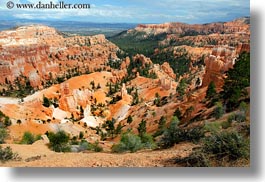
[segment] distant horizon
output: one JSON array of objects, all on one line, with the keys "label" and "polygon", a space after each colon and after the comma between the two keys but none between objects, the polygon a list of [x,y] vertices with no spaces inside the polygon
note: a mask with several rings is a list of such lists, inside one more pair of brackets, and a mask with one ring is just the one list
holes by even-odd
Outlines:
[{"label": "distant horizon", "polygon": [[[6,20],[20,19],[35,20],[63,21],[65,20],[87,22],[98,22],[105,23],[107,22],[141,24],[160,24],[166,22],[181,22],[189,24],[201,24],[215,22],[226,22],[244,16],[250,16],[250,0],[210,0],[206,2],[203,0],[165,0],[162,2],[159,0],[153,0],[152,2],[140,0],[94,0],[90,1],[78,0],[64,0],[63,3],[78,4],[90,3],[90,9],[50,9],[24,8],[19,8],[15,5],[22,4],[30,4],[35,5],[40,2],[44,4],[51,2],[57,4],[62,0],[1,0],[0,3],[0,15],[1,19]],[[13,3],[13,8],[8,8],[8,3]]]},{"label": "distant horizon", "polygon": [[[26,19],[14,19],[10,20],[4,19],[0,19],[0,27],[3,22],[3,21],[20,23],[19,21],[21,21],[21,23],[29,23],[29,25],[32,21],[32,24],[41,24],[41,21],[42,22],[59,23],[68,22],[77,23],[94,24],[106,24],[113,25],[115,24],[120,25],[125,24],[132,25],[149,24],[157,24],[174,23],[180,23],[192,25],[198,24],[202,24],[219,23],[229,22],[242,18],[250,18],[250,16],[240,16],[242,17],[237,17],[230,20],[224,21],[217,21],[197,23],[191,23],[178,21],[164,22],[145,22],[147,23],[141,22],[134,22],[136,23],[128,22],[104,22],[88,21],[70,20],[63,20],[65,19],[59,20],[55,20],[53,19],[49,20],[31,19],[32,20]],[[40,23],[38,23],[39,21]]]}]

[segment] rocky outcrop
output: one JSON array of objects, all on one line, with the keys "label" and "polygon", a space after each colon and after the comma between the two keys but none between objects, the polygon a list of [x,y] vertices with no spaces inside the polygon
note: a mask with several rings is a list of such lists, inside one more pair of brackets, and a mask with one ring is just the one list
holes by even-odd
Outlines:
[{"label": "rocky outcrop", "polygon": [[176,75],[175,75],[173,70],[170,66],[168,62],[164,62],[161,66],[162,70],[169,76],[174,79],[176,79]]},{"label": "rocky outcrop", "polygon": [[0,58],[0,84],[13,83],[17,79],[15,78],[25,77],[30,80],[31,87],[38,88],[43,86],[48,82],[52,82],[56,83],[57,77],[63,79],[72,75],[77,74],[91,72],[100,69],[102,69],[109,59],[117,59],[116,53],[118,49],[117,47],[106,39],[104,35],[88,36],[77,36],[65,38],[60,35],[54,28],[40,25],[33,25],[31,26],[25,26],[12,30],[0,32],[0,47],[1,51]]},{"label": "rocky outcrop", "polygon": [[216,33],[247,33],[250,31],[250,27],[248,22],[250,18],[244,18],[240,19],[237,19],[231,22],[221,23],[198,24],[193,24],[193,25],[182,23],[175,23],[153,24],[147,24],[143,25],[143,24],[138,25],[135,29],[137,31],[145,32],[148,34],[153,34],[155,35],[165,33],[169,34],[190,35],[202,35],[207,34],[205,35]]},{"label": "rocky outcrop", "polygon": [[219,89],[223,86],[225,75],[224,73],[229,69],[233,67],[237,55],[235,49],[231,47],[218,47],[212,49],[212,54],[206,57],[205,56],[204,62],[206,67],[206,71],[204,76],[203,78],[203,82],[202,86],[208,86],[211,81],[213,81],[218,89]]}]

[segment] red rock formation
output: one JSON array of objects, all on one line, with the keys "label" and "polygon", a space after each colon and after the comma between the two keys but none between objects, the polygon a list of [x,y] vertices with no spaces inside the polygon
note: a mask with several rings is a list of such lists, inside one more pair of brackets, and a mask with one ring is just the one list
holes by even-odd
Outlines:
[{"label": "red rock formation", "polygon": [[110,58],[116,59],[116,53],[118,49],[115,45],[106,40],[104,35],[88,36],[63,38],[55,29],[45,26],[36,25],[30,26],[20,27],[14,30],[0,32],[0,47],[1,51],[0,60],[0,84],[5,84],[6,81],[13,83],[17,77],[24,76],[30,79],[31,86],[37,88],[49,81],[56,81],[56,77],[66,77],[69,73],[73,74],[73,70],[80,73],[85,73],[89,71],[93,71],[103,67]]},{"label": "red rock formation", "polygon": [[208,86],[211,81],[214,81],[217,88],[218,89],[220,89],[223,85],[225,76],[224,74],[228,69],[232,68],[234,64],[234,60],[236,59],[237,55],[234,49],[229,47],[216,47],[218,48],[213,48],[212,53],[212,54],[206,57],[204,61],[206,66],[206,71],[203,79],[203,83],[202,86]]},{"label": "red rock formation", "polygon": [[161,66],[162,70],[168,75],[172,78],[175,79],[176,79],[176,75],[175,75],[173,70],[170,66],[168,62],[164,62]]},{"label": "red rock formation", "polygon": [[231,22],[221,23],[198,24],[193,24],[193,25],[182,23],[174,23],[154,24],[149,24],[145,25],[141,24],[136,27],[135,30],[138,31],[142,31],[147,33],[158,34],[162,33],[175,34],[186,34],[188,35],[194,33],[199,34],[203,34],[224,33],[249,33],[250,29],[248,22],[247,22],[249,18],[243,18],[241,19],[237,19]]}]

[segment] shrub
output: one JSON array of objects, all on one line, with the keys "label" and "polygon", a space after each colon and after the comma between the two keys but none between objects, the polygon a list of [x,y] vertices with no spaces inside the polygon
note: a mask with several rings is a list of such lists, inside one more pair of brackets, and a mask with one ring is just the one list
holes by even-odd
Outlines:
[{"label": "shrub", "polygon": [[155,137],[162,135],[166,128],[166,121],[167,121],[165,117],[163,116],[162,116],[159,121],[158,124],[158,130],[152,135]]},{"label": "shrub", "polygon": [[70,151],[70,147],[68,143],[69,141],[69,137],[64,131],[60,131],[56,133],[54,133],[50,132],[48,135],[49,141],[50,139],[50,147],[56,152],[68,152]]},{"label": "shrub", "polygon": [[198,127],[190,129],[185,129],[179,128],[178,124],[179,122],[177,118],[175,117],[173,117],[173,121],[171,122],[169,127],[165,130],[161,139],[159,142],[159,145],[163,148],[167,148],[171,147],[175,144],[184,141],[188,141],[196,143],[203,137],[204,137],[204,130],[200,127]]},{"label": "shrub", "polygon": [[133,119],[131,115],[129,115],[127,119],[127,123],[130,124],[132,123]]},{"label": "shrub", "polygon": [[210,136],[205,138],[203,146],[203,152],[207,153],[208,154],[213,154],[218,159],[220,159],[227,156],[231,160],[235,160],[241,158],[245,158],[249,157],[249,143],[241,135],[236,132],[223,132],[221,133],[217,133],[213,134]]},{"label": "shrub", "polygon": [[6,138],[8,135],[8,134],[5,128],[0,128],[0,144],[3,144],[4,143]]},{"label": "shrub", "polygon": [[245,122],[246,120],[246,113],[242,111],[238,111],[235,115],[235,121],[240,122]]},{"label": "shrub", "polygon": [[12,124],[11,119],[10,121],[9,117],[6,117],[4,123],[5,127],[11,126]]},{"label": "shrub", "polygon": [[22,139],[20,143],[23,144],[33,144],[35,142],[35,138],[33,134],[29,132],[25,132],[23,135]]},{"label": "shrub", "polygon": [[83,139],[84,138],[84,134],[85,133],[81,132],[79,134],[79,139]]},{"label": "shrub", "polygon": [[239,106],[239,110],[242,112],[246,113],[248,110],[248,106],[245,102],[241,102]]},{"label": "shrub", "polygon": [[146,133],[146,122],[147,121],[143,120],[139,123],[139,125],[137,129],[140,137],[144,134]]},{"label": "shrub", "polygon": [[35,141],[40,140],[41,140],[41,135],[36,135],[36,136],[33,134],[29,132],[25,132],[23,135],[22,139],[20,143],[23,144],[33,144]]},{"label": "shrub", "polygon": [[70,142],[71,145],[79,145],[79,141],[77,140],[77,136],[73,136],[73,137]]},{"label": "shrub", "polygon": [[227,120],[227,122],[231,124],[234,120],[235,122],[235,114],[231,114],[231,116],[230,114]]},{"label": "shrub", "polygon": [[3,127],[7,127],[11,125],[12,124],[9,117],[5,115],[1,110],[0,112],[0,123],[2,126]]},{"label": "shrub", "polygon": [[155,149],[157,146],[154,141],[152,136],[146,133],[142,135],[141,140],[143,146],[142,147],[146,149]]},{"label": "shrub", "polygon": [[221,126],[222,126],[223,129],[227,129],[227,128],[231,127],[231,123],[230,123],[226,121],[227,122],[222,122]]},{"label": "shrub", "polygon": [[103,150],[104,149],[100,146],[98,141],[97,141],[93,144],[89,143],[88,146],[88,148],[86,149],[96,152],[102,152]]},{"label": "shrub", "polygon": [[49,107],[51,104],[51,102],[47,97],[43,96],[43,106],[45,107]]},{"label": "shrub", "polygon": [[181,131],[179,134],[180,134],[179,136],[179,140],[182,141],[189,141],[195,143],[199,142],[199,141],[203,136],[204,138],[204,132],[202,128],[201,127],[198,127],[194,128],[182,130]]},{"label": "shrub", "polygon": [[79,145],[79,151],[92,150],[90,151],[98,152],[102,152],[103,150],[104,149],[100,146],[98,141],[97,141],[93,144],[90,143],[85,140],[82,140]]},{"label": "shrub", "polygon": [[216,108],[214,110],[214,117],[217,119],[221,118],[225,112],[224,108],[222,104],[223,103],[217,102],[216,104]]},{"label": "shrub", "polygon": [[82,140],[79,145],[79,150],[82,151],[88,150],[89,144],[86,140]]},{"label": "shrub", "polygon": [[136,152],[136,151],[141,149],[143,145],[142,146],[141,138],[138,136],[130,132],[129,132],[122,134],[121,139],[119,143],[112,146],[112,152],[115,152],[120,153],[128,151],[132,152]]},{"label": "shrub", "polygon": [[206,123],[204,127],[204,131],[206,132],[210,132],[213,133],[218,132],[221,128],[222,127],[220,122],[209,122],[211,123]]},{"label": "shrub", "polygon": [[159,145],[163,148],[168,148],[173,146],[174,144],[179,142],[179,133],[181,132],[178,126],[179,122],[179,120],[177,120],[173,119],[171,122],[169,127],[165,130],[161,139],[159,142]]},{"label": "shrub", "polygon": [[206,94],[206,98],[209,98],[207,99],[212,98],[216,95],[216,87],[214,82],[212,81],[211,81],[208,87]]},{"label": "shrub", "polygon": [[23,122],[20,120],[21,119],[17,120],[17,124],[19,125]]},{"label": "shrub", "polygon": [[13,152],[11,148],[10,147],[2,148],[2,146],[0,146],[0,160],[1,162],[5,162],[9,160],[17,160],[19,159],[18,154],[14,153]]},{"label": "shrub", "polygon": [[175,159],[175,163],[179,164],[184,167],[208,167],[210,166],[209,161],[206,154],[205,154],[200,151],[193,151],[189,156],[182,158],[177,158]]},{"label": "shrub", "polygon": [[174,113],[174,117],[175,116],[181,120],[182,116],[182,114],[179,108],[177,108]]}]

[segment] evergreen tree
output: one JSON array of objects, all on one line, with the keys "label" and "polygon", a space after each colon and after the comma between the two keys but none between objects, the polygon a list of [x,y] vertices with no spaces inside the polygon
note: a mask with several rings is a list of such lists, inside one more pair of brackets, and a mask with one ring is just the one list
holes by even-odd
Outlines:
[{"label": "evergreen tree", "polygon": [[133,119],[131,115],[129,115],[127,119],[127,123],[130,124],[132,123]]},{"label": "evergreen tree", "polygon": [[227,71],[227,78],[225,79],[225,83],[223,87],[222,96],[224,100],[228,110],[231,110],[239,105],[240,102],[238,102],[240,98],[240,97],[244,96],[244,94],[243,89],[250,86],[250,53],[242,53],[236,61],[236,62],[233,68]]},{"label": "evergreen tree", "polygon": [[176,91],[179,95],[181,99],[183,96],[184,96],[186,88],[187,87],[185,79],[181,79],[181,80],[179,84],[176,89]]},{"label": "evergreen tree", "polygon": [[146,132],[146,122],[147,121],[143,120],[139,123],[139,125],[137,129],[140,137],[142,137]]},{"label": "evergreen tree", "polygon": [[211,81],[208,87],[206,94],[206,98],[210,99],[214,97],[216,94],[216,87],[214,82],[212,81]]}]

